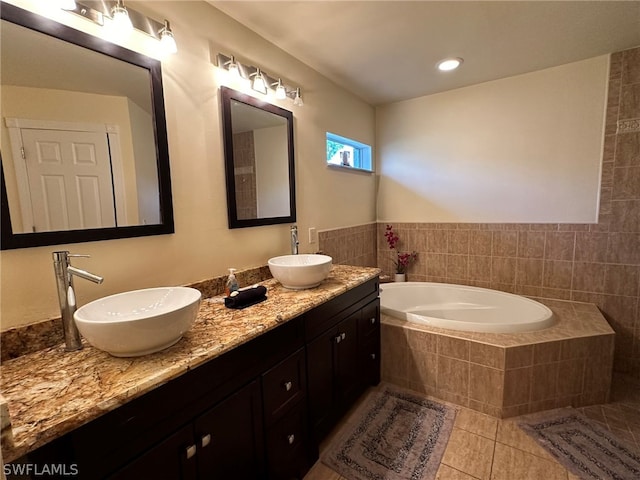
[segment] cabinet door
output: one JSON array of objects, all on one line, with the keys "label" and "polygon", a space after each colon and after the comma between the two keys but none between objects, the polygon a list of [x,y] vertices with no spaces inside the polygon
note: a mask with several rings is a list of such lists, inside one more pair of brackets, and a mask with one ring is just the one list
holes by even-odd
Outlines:
[{"label": "cabinet door", "polygon": [[334,348],[337,329],[330,329],[307,345],[307,375],[309,414],[310,424],[315,432],[322,431],[321,425],[327,420],[333,405]]},{"label": "cabinet door", "polygon": [[[194,443],[192,426],[188,425],[168,437],[163,441],[134,460],[113,475],[109,476],[109,480],[139,480],[145,478],[169,478],[179,480],[189,480],[196,479],[196,462],[195,458],[196,448]],[[83,472],[79,471],[80,477],[83,478]]]},{"label": "cabinet door", "polygon": [[357,311],[339,324],[334,346],[335,356],[335,399],[337,404],[344,407],[348,407],[352,402],[356,400],[362,390],[363,381],[361,373],[359,370],[358,342],[357,327],[361,312]]},{"label": "cabinet door", "polygon": [[247,479],[262,478],[264,474],[264,450],[261,407],[261,396],[258,381],[253,381],[196,419],[195,424],[199,478],[204,479]]},{"label": "cabinet door", "polygon": [[342,321],[336,326],[308,344],[307,349],[307,378],[309,397],[310,420],[316,440],[323,438],[335,422],[338,416],[355,400],[362,390],[363,381],[360,377],[358,352],[357,323],[360,316],[359,310]]}]

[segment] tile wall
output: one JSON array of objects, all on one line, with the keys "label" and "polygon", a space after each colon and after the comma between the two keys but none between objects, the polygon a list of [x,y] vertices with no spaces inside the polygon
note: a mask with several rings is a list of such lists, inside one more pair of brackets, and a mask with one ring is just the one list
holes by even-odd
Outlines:
[{"label": "tile wall", "polygon": [[410,329],[383,321],[381,342],[382,380],[436,397],[499,418],[503,418],[571,405],[575,407],[604,403],[608,400],[612,368],[613,333],[515,346],[498,346],[478,340],[463,339],[439,333]]},{"label": "tile wall", "polygon": [[[599,219],[598,224],[535,224],[395,223],[394,228],[401,238],[400,249],[419,252],[418,261],[408,270],[408,280],[445,282],[476,285],[525,295],[596,303],[616,332],[615,370],[640,376],[640,47],[612,54],[605,131]],[[370,224],[355,228],[367,234],[357,235],[350,229],[340,229],[324,232],[320,237],[320,249],[335,258],[337,263],[353,263],[357,265],[376,265],[388,273],[393,273],[392,254],[385,242],[384,234],[385,224],[377,224],[377,263],[356,263],[370,260]]]},{"label": "tile wall", "polygon": [[321,231],[318,232],[319,251],[332,256],[334,263],[358,266],[377,266],[377,225],[373,223],[345,228]]}]

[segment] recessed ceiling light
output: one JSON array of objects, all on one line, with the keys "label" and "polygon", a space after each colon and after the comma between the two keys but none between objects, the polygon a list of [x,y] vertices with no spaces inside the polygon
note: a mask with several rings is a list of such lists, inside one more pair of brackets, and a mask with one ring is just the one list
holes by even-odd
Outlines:
[{"label": "recessed ceiling light", "polygon": [[449,71],[454,70],[460,66],[463,62],[463,58],[449,58],[439,61],[436,67],[441,71]]}]

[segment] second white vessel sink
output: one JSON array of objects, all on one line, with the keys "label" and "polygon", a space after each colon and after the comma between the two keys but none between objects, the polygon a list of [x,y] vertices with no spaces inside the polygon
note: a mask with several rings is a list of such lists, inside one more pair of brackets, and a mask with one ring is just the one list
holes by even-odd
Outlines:
[{"label": "second white vessel sink", "polygon": [[286,288],[297,290],[312,288],[318,286],[329,274],[332,264],[332,257],[326,255],[316,254],[298,254],[274,257],[268,260],[268,265],[272,275],[277,280]]},{"label": "second white vessel sink", "polygon": [[126,292],[98,299],[79,308],[73,315],[80,332],[91,345],[118,357],[128,357],[141,356],[162,350],[176,343],[191,327],[198,313],[201,297],[200,291],[187,287],[160,287]]}]

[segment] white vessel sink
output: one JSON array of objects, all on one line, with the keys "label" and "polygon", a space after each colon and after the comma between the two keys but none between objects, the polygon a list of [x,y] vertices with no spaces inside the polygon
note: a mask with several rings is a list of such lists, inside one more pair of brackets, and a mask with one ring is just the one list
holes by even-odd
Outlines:
[{"label": "white vessel sink", "polygon": [[98,299],[79,308],[73,315],[80,332],[91,345],[118,357],[128,357],[141,356],[162,350],[176,343],[191,327],[197,315],[202,294],[196,289],[185,287],[160,287],[126,292]]},{"label": "white vessel sink", "polygon": [[289,255],[274,257],[268,260],[268,265],[272,275],[277,280],[286,288],[298,290],[312,288],[318,286],[329,274],[332,264],[332,257],[326,255],[316,254],[300,254],[296,255]]}]

